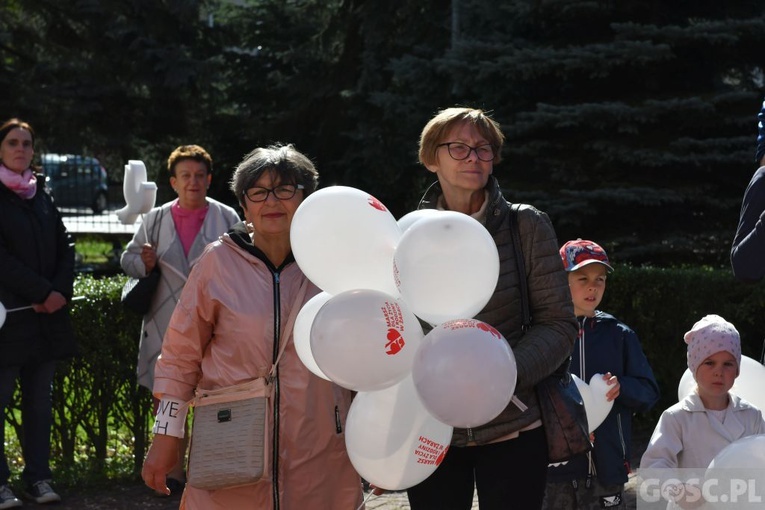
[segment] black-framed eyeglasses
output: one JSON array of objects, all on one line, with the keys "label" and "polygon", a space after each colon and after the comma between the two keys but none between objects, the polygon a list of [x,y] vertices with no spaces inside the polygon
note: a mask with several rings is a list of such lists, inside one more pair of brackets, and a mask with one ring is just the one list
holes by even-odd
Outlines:
[{"label": "black-framed eyeglasses", "polygon": [[467,159],[469,156],[471,151],[474,151],[478,159],[482,161],[492,161],[494,158],[494,147],[490,144],[486,144],[475,147],[472,147],[464,143],[458,142],[448,142],[437,145],[437,147],[446,146],[449,154],[452,158],[459,161]]},{"label": "black-framed eyeglasses", "polygon": [[288,200],[294,197],[297,191],[305,188],[302,184],[296,185],[287,184],[277,186],[274,188],[254,187],[250,188],[244,192],[245,197],[253,203],[258,203],[266,201],[270,193],[273,194],[277,200]]}]

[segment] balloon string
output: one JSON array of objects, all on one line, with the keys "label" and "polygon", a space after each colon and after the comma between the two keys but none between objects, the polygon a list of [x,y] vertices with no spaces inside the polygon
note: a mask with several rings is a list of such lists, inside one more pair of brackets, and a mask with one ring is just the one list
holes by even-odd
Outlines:
[{"label": "balloon string", "polygon": [[367,495],[359,506],[356,510],[361,510],[372,496],[374,496],[374,490],[370,490],[369,494]]},{"label": "balloon string", "polygon": [[143,230],[144,231],[144,235],[147,241],[146,240],[147,243],[151,241],[150,240],[148,236],[148,233],[145,221],[144,220],[144,215],[142,212],[140,216],[141,217],[141,221]]},{"label": "balloon string", "polygon": [[[24,310],[33,308],[32,304],[27,306],[25,306],[9,309],[6,310],[6,313],[9,313]],[[76,301],[81,300],[86,298],[86,296],[76,296],[71,299],[71,301]]]}]

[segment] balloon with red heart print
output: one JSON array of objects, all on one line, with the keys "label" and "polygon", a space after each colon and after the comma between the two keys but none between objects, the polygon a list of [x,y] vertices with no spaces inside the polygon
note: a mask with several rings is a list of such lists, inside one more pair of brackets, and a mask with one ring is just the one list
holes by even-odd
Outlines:
[{"label": "balloon with red heart print", "polygon": [[513,353],[507,341],[496,329],[484,322],[472,319],[459,319],[439,324],[424,337],[418,350],[412,368],[412,377],[420,399],[431,414],[444,423],[459,428],[471,428],[485,424],[497,416],[510,403],[516,386],[517,368]]},{"label": "balloon with red heart print", "polygon": [[412,381],[411,375],[407,375],[402,381],[390,387],[375,392],[359,392],[352,402],[346,422],[345,439],[349,457],[357,472],[366,480],[378,487],[390,490],[403,490],[421,482],[434,472],[443,459],[450,443],[453,429],[430,415],[420,401]]},{"label": "balloon with red heart print", "polygon": [[341,386],[355,391],[370,391],[379,390],[397,383],[410,372],[415,353],[423,337],[423,332],[418,320],[407,308],[405,304],[380,291],[369,289],[356,289],[332,296],[318,311],[313,321],[310,336],[311,351],[318,367],[331,380]]},{"label": "balloon with red heart print", "polygon": [[305,199],[295,212],[290,230],[291,247],[297,264],[310,280],[325,292],[335,295],[348,290],[364,288],[378,290],[398,297],[398,292],[393,278],[392,265],[393,253],[401,235],[400,230],[393,215],[378,199],[361,190],[344,186],[333,186],[316,191]]}]

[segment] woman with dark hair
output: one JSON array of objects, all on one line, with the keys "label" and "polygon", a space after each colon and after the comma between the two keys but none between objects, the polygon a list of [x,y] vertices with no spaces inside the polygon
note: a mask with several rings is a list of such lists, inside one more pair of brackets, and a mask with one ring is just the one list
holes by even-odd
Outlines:
[{"label": "woman with dark hair", "polygon": [[[172,413],[193,398],[195,388],[222,389],[269,375],[272,365],[279,361],[271,383],[266,425],[272,454],[266,459],[267,474],[256,484],[209,491],[188,485],[180,507],[203,510],[246,508],[296,510],[356,509],[362,501],[361,481],[353,468],[345,450],[344,427],[352,393],[312,374],[299,360],[290,331],[285,331],[291,315],[320,290],[308,281],[296,263],[291,250],[290,233],[291,222],[300,203],[318,187],[318,173],[309,159],[289,144],[255,149],[238,165],[230,185],[244,212],[245,220],[208,247],[192,271],[172,317],[155,371],[154,393],[161,401],[155,424],[155,435],[141,473],[146,484],[158,491],[167,491],[164,478],[177,456],[182,441],[185,412]],[[193,477],[193,452],[189,474]]]},{"label": "woman with dark hair", "polygon": [[[78,352],[66,304],[72,299],[74,276],[74,245],[50,196],[44,191],[41,178],[37,176],[32,161],[34,155],[35,133],[30,124],[14,118],[0,125],[0,268],[0,301],[7,310],[20,309],[7,314],[0,333],[0,416],[4,416],[16,388],[16,381],[20,380],[24,467],[22,474],[25,496],[38,503],[53,503],[61,500],[51,487],[52,472],[49,466],[52,417],[52,385],[55,369],[55,361],[73,356]],[[0,509],[22,506],[8,485],[11,474],[5,454],[4,426],[0,426]]]}]

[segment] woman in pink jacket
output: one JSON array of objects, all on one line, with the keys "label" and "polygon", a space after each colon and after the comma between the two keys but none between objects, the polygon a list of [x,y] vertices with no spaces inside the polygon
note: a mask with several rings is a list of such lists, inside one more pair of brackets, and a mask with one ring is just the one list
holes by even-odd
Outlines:
[{"label": "woman in pink jacket", "polygon": [[[300,307],[320,290],[310,283],[306,295],[296,303],[297,292],[305,278],[295,262],[290,247],[290,226],[294,213],[304,198],[316,189],[319,177],[311,161],[289,144],[255,149],[238,165],[230,184],[244,211],[245,220],[209,245],[192,271],[170,322],[155,370],[154,395],[162,400],[156,421],[163,426],[157,429],[141,473],[146,483],[155,490],[168,493],[164,478],[179,452],[185,417],[164,412],[192,399],[195,388],[219,389],[267,375],[278,354],[280,335],[293,308]],[[344,425],[351,398],[350,392],[312,374],[298,358],[290,333],[276,373],[268,416],[272,453],[266,464],[270,474],[256,484],[210,491],[188,485],[180,504],[185,509],[329,510],[344,509],[355,510],[362,501],[361,481],[345,452]]]}]

